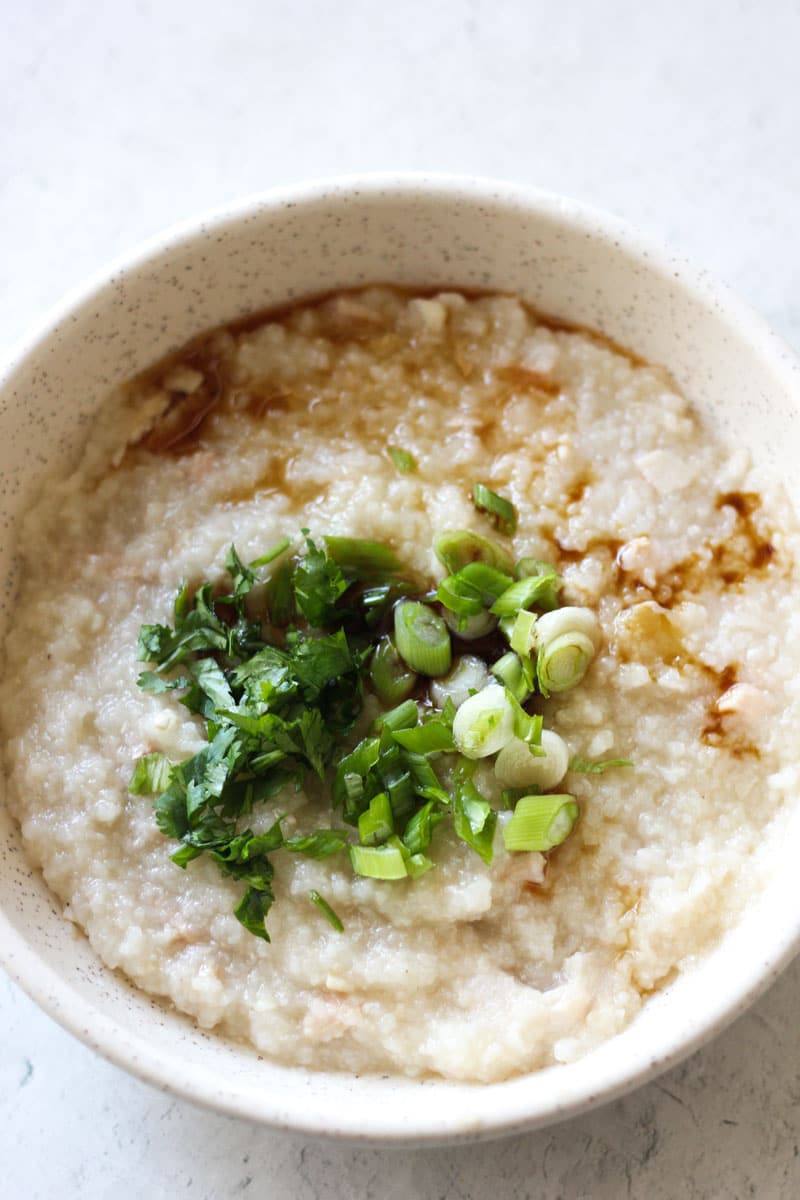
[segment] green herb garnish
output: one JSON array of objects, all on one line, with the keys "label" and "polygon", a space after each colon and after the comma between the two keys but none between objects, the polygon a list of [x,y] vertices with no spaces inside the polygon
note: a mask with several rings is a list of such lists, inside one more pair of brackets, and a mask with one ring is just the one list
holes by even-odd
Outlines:
[{"label": "green herb garnish", "polygon": [[[542,695],[572,686],[595,652],[596,620],[586,609],[556,609],[559,580],[551,565],[529,559],[516,564],[499,544],[465,530],[441,535],[435,551],[450,572],[436,594],[449,620],[498,622],[511,648],[492,667],[495,679],[457,708],[449,699],[441,711],[424,712],[411,696],[420,676],[441,677],[451,668],[451,636],[430,592],[411,582],[392,549],[382,542],[328,535],[318,545],[304,528],[302,549],[291,554],[289,538],[247,564],[232,545],[226,558],[224,584],[179,585],[171,624],[145,624],[140,631],[137,656],[146,666],[138,686],[156,696],[170,693],[205,724],[207,743],[192,758],[174,763],[156,751],[136,762],[129,787],[133,794],[153,795],[157,828],[178,844],[171,858],[181,869],[203,854],[244,889],[234,915],[251,933],[269,942],[266,919],[274,899],[272,855],[280,851],[320,859],[347,851],[354,874],[377,880],[413,880],[435,867],[429,855],[437,826],[448,818],[456,835],[490,865],[498,815],[472,782],[472,759],[498,754],[511,738],[526,742],[531,755],[542,756],[542,718],[523,709],[538,682]],[[547,848],[567,836],[578,812],[571,797],[544,797],[535,805],[530,786],[523,797],[506,790],[501,802],[517,808],[504,834],[508,849]],[[257,809],[293,785],[298,790],[309,772],[328,790],[342,826],[285,833],[283,815],[258,832]],[[355,746],[342,752],[363,709],[367,686],[389,707]],[[630,762],[620,759],[594,763],[574,757],[569,769],[594,773]],[[343,923],[318,892],[308,894],[335,930]],[[436,760],[446,754],[454,782],[445,787]],[[574,664],[577,634],[584,663]]]},{"label": "green herb garnish", "polygon": [[[429,759],[452,749],[453,705],[421,721],[417,704],[409,699],[383,714],[374,732],[343,757],[340,748],[361,712],[371,661],[379,649],[381,669],[371,675],[382,696],[401,695],[415,678],[380,627],[388,606],[408,595],[396,555],[386,544],[329,536],[319,546],[304,529],[305,550],[287,561],[288,538],[248,565],[231,546],[225,563],[228,579],[223,588],[204,581],[193,593],[182,583],[173,606],[173,624],[142,626],[137,657],[151,667],[139,676],[139,687],[155,695],[174,691],[182,704],[205,721],[208,744],[186,761],[174,764],[157,752],[136,762],[129,788],[135,794],[154,794],[155,817],[161,833],[181,843],[171,857],[181,869],[203,854],[246,887],[234,914],[250,932],[268,941],[266,918],[273,902],[271,854],[282,851],[320,859],[349,849],[355,872],[377,878],[418,877],[434,865],[425,855],[434,829],[452,804]],[[344,826],[286,836],[280,818],[265,832],[254,832],[249,823],[256,808],[311,772],[326,783],[332,769],[333,806],[341,809]],[[414,662],[422,651],[428,671],[449,666],[450,640],[441,618],[429,607],[405,601]],[[251,605],[250,592],[262,582],[264,599]],[[265,580],[258,571],[281,559]],[[351,842],[356,828],[362,845]],[[258,603],[266,610],[255,620]]]},{"label": "green herb garnish", "polygon": [[327,901],[314,889],[311,889],[308,894],[311,900],[315,905],[323,914],[332,928],[338,932],[344,932],[344,925],[339,917]]},{"label": "green herb garnish", "polygon": [[506,535],[513,535],[517,527],[517,513],[513,504],[490,489],[482,483],[475,483],[473,490],[473,502],[477,510],[486,512],[495,522],[499,530]]},{"label": "green herb garnish", "polygon": [[609,769],[616,768],[633,767],[634,763],[630,760],[619,758],[592,761],[574,755],[569,762],[568,771],[577,773],[596,774],[601,774]]},{"label": "green herb garnish", "polygon": [[397,470],[403,474],[414,473],[418,470],[418,465],[413,455],[408,451],[397,446],[389,445],[387,448],[388,453]]}]

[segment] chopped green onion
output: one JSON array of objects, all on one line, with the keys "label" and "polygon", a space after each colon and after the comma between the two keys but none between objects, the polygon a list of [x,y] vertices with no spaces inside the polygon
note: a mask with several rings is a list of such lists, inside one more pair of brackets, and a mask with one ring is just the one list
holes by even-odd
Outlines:
[{"label": "chopped green onion", "polygon": [[380,740],[377,736],[363,739],[349,754],[341,758],[336,766],[332,790],[334,806],[343,808],[345,821],[351,825],[357,823],[357,819],[365,805],[365,781],[380,757]]},{"label": "chopped green onion", "polygon": [[461,779],[456,781],[453,797],[453,819],[456,834],[476,851],[487,865],[491,864],[493,856],[493,842],[497,820],[497,814],[480,794],[469,779]]},{"label": "chopped green onion", "polygon": [[503,687],[496,683],[490,683],[482,690],[465,701],[457,711],[453,724],[453,738],[457,749],[468,758],[475,759],[486,757],[499,751],[514,735],[514,712]]},{"label": "chopped green onion", "polygon": [[441,804],[448,805],[450,798],[449,793],[442,787],[439,779],[433,767],[427,758],[421,755],[408,753],[406,758],[416,794],[427,800],[434,800]]},{"label": "chopped green onion", "polygon": [[457,576],[479,590],[485,605],[490,605],[512,585],[512,580],[510,576],[490,565],[478,562],[465,565]]},{"label": "chopped green onion", "polygon": [[457,710],[472,694],[481,690],[488,681],[488,673],[484,660],[476,656],[466,654],[455,660],[453,667],[447,676],[439,678],[432,683],[430,691],[433,703],[439,707],[443,707],[449,697]]},{"label": "chopped green onion", "polygon": [[548,642],[565,633],[579,632],[588,637],[593,644],[595,651],[599,648],[601,637],[599,622],[594,612],[589,608],[574,606],[565,606],[554,611],[542,614],[538,619],[536,630],[536,638],[538,646]]},{"label": "chopped green onion", "polygon": [[327,901],[315,890],[315,889],[311,889],[308,894],[310,899],[326,918],[334,930],[340,932],[344,932],[344,926],[341,920]]},{"label": "chopped green onion", "polygon": [[411,669],[430,678],[446,674],[451,666],[451,645],[449,633],[443,619],[428,606],[416,601],[402,601],[395,609],[395,639],[397,648],[401,656]]},{"label": "chopped green onion", "polygon": [[512,616],[522,609],[528,609],[534,604],[539,605],[540,599],[544,596],[549,599],[552,589],[552,577],[547,575],[542,575],[534,577],[528,577],[511,584],[494,603],[491,608],[491,612],[499,617]]},{"label": "chopped green onion", "polygon": [[465,641],[470,641],[480,638],[493,631],[497,624],[497,619],[483,608],[475,615],[458,617],[446,608],[442,615],[449,628],[461,639]]},{"label": "chopped green onion", "polygon": [[541,715],[530,715],[523,708],[510,689],[506,689],[507,698],[514,714],[514,737],[521,740],[527,744],[531,754],[543,753],[539,748],[541,741],[543,719]]},{"label": "chopped green onion", "polygon": [[399,597],[402,593],[398,584],[384,584],[370,585],[362,592],[359,598],[361,606],[363,610],[365,623],[370,630],[374,629],[382,620],[387,610]]},{"label": "chopped green onion", "polygon": [[364,781],[361,776],[355,773],[345,773],[343,776],[343,781],[346,794],[348,800],[354,803],[360,801],[364,794]]},{"label": "chopped green onion", "polygon": [[523,797],[518,801],[512,817],[503,830],[503,838],[507,851],[535,851],[544,852],[563,842],[572,830],[578,815],[578,806],[573,796],[566,794],[556,795],[531,795]]},{"label": "chopped green onion", "polygon": [[535,644],[537,619],[536,615],[526,610],[519,610],[510,631],[509,642],[511,649],[523,659],[530,656]]},{"label": "chopped green onion", "polygon": [[380,715],[375,721],[373,727],[377,733],[385,729],[392,731],[414,727],[417,723],[419,718],[419,710],[416,703],[409,699]]},{"label": "chopped green onion", "polygon": [[530,695],[532,690],[530,686],[520,658],[515,652],[509,651],[493,664],[490,669],[493,676],[501,682],[512,694],[522,704]]},{"label": "chopped green onion", "polygon": [[574,755],[569,764],[568,771],[577,773],[600,774],[611,768],[634,767],[633,761],[620,758],[592,761]]},{"label": "chopped green onion", "polygon": [[389,444],[387,448],[388,453],[397,469],[401,473],[414,473],[418,470],[418,465],[413,455],[409,451]]},{"label": "chopped green onion", "polygon": [[[415,792],[412,778],[410,772],[405,768],[405,764],[399,761],[393,765],[387,761],[385,765],[379,763],[379,772],[386,788],[395,822],[404,822],[413,811],[415,803]],[[386,754],[387,759],[391,756]]]},{"label": "chopped green onion", "polygon": [[500,810],[505,811],[513,811],[519,799],[526,795],[537,794],[541,794],[540,789],[532,786],[521,788],[508,788],[503,790],[500,795],[499,806]]},{"label": "chopped green onion", "polygon": [[480,590],[459,574],[449,576],[442,580],[437,589],[436,598],[443,606],[460,617],[476,616],[484,611],[484,604]]},{"label": "chopped green onion", "polygon": [[558,693],[572,689],[581,681],[593,659],[595,652],[594,645],[588,636],[576,631],[571,633],[564,633],[541,646],[538,652],[536,665],[539,690],[546,697],[553,693]]},{"label": "chopped green onion", "polygon": [[510,575],[513,568],[513,560],[506,550],[494,540],[469,530],[456,530],[442,533],[434,542],[434,550],[440,561],[451,574],[456,574],[468,564],[474,562],[482,562]]},{"label": "chopped green onion", "polygon": [[285,552],[291,544],[289,537],[285,537],[270,550],[250,563],[251,569],[256,569],[268,565]]},{"label": "chopped green onion", "polygon": [[379,698],[385,703],[396,704],[406,699],[413,690],[417,679],[416,674],[408,669],[398,653],[393,639],[387,635],[380,640],[372,658],[369,672],[371,682]]},{"label": "chopped green onion", "polygon": [[518,737],[506,745],[499,753],[494,765],[496,778],[501,785],[508,787],[535,787],[544,791],[559,785],[567,772],[569,757],[568,748],[559,735],[550,730],[542,730],[540,736],[540,743],[537,754],[532,754],[530,745]]},{"label": "chopped green onion", "polygon": [[514,573],[517,580],[521,580],[529,577],[545,577],[549,582],[547,589],[543,586],[537,601],[537,607],[547,611],[557,608],[558,604],[558,593],[561,585],[561,581],[554,566],[547,561],[530,558],[522,558],[516,564]]},{"label": "chopped green onion", "polygon": [[403,853],[394,845],[385,845],[372,847],[351,845],[349,849],[352,867],[355,874],[369,878],[381,880],[394,880],[405,878],[408,874]]},{"label": "chopped green onion", "polygon": [[402,840],[411,855],[419,854],[428,849],[430,845],[433,831],[436,826],[444,817],[445,813],[435,801],[429,801],[412,816],[405,829]]},{"label": "chopped green onion", "polygon": [[434,753],[451,751],[455,748],[452,730],[444,723],[435,719],[413,728],[393,731],[394,740],[400,745],[415,754],[424,755]]},{"label": "chopped green onion", "polygon": [[368,809],[359,816],[358,823],[359,839],[363,845],[376,845],[385,841],[394,834],[394,829],[392,807],[386,793],[382,792],[373,797],[370,801]]},{"label": "chopped green onion", "polygon": [[418,878],[433,868],[435,864],[428,857],[421,853],[417,853],[410,856],[405,863],[408,876],[413,879]]},{"label": "chopped green onion", "polygon": [[543,574],[556,574],[555,567],[550,563],[544,560],[540,560],[530,557],[523,557],[516,562],[514,569],[514,577],[518,580]]},{"label": "chopped green onion", "polygon": [[477,509],[488,513],[496,522],[501,532],[511,536],[516,530],[517,524],[517,513],[512,503],[499,495],[481,483],[475,483],[473,490],[473,503]]},{"label": "chopped green onion", "polygon": [[392,549],[384,543],[350,537],[326,536],[324,540],[328,556],[335,561],[345,574],[362,581],[373,581],[393,577],[401,566]]},{"label": "chopped green onion", "polygon": [[284,563],[277,568],[265,585],[265,595],[271,624],[277,627],[285,627],[291,622],[294,616],[295,608],[292,582],[293,568],[291,563]]}]

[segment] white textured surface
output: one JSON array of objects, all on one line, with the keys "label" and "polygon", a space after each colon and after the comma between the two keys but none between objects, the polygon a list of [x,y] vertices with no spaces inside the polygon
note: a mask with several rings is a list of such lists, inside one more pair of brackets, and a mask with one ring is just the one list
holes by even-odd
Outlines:
[{"label": "white textured surface", "polygon": [[[796,345],[800,342],[797,227],[800,6],[795,2],[633,4],[457,3],[395,5],[391,14],[361,0],[350,5],[234,3],[225,8],[200,0],[130,6],[42,1],[5,17],[0,50],[0,352],[66,288],[109,257],[173,220],[244,192],[310,175],[401,167],[491,174],[531,182],[605,206],[674,242],[736,287]],[[800,972],[796,964],[752,1013],[682,1067],[625,1100],[551,1131],[488,1146],[407,1154],[302,1142],[214,1116],[165,1098],[95,1058],[45,1018],[11,984],[0,984],[0,1146],[6,1193],[21,1197],[323,1196],[521,1197],[794,1197],[800,1190],[800,1035],[795,1018]]]}]

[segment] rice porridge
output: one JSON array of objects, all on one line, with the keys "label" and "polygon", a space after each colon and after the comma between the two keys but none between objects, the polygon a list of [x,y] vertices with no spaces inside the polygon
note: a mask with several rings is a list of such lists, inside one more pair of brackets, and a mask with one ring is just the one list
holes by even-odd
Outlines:
[{"label": "rice porridge", "polygon": [[[207,1027],[249,1042],[274,1061],[322,1069],[490,1082],[579,1057],[626,1026],[648,998],[711,950],[760,888],[797,784],[795,744],[800,705],[800,619],[795,611],[797,536],[795,517],[777,485],[752,470],[746,451],[723,447],[665,375],[591,334],[543,322],[512,297],[415,296],[382,287],[319,300],[208,335],[111,398],[99,416],[80,465],[68,478],[52,480],[21,527],[22,578],[0,693],[9,805],[46,880],[104,962]],[[447,819],[430,833],[413,878],[406,846],[394,851],[402,878],[360,874],[347,854],[274,853],[267,941],[236,916],[246,879],[199,850],[179,866],[171,858],[180,842],[158,828],[147,788],[129,790],[138,759],[178,764],[209,747],[207,698],[187,707],[169,684],[137,687],[139,627],[169,626],[180,581],[188,580],[187,604],[205,579],[218,599],[230,588],[230,546],[246,564],[284,543],[294,563],[306,551],[302,529],[315,541],[363,538],[389,547],[427,605],[447,571],[434,549],[443,531],[473,531],[502,548],[503,559],[553,564],[561,581],[559,605],[593,612],[599,633],[593,660],[575,686],[522,694],[521,722],[538,715],[571,757],[563,782],[540,789],[576,801],[569,832],[548,851],[508,849],[514,770],[502,777],[482,754],[472,754],[468,786],[489,803],[492,851],[483,854]],[[330,795],[335,760],[365,739],[385,708],[367,685],[361,713],[326,764],[243,808],[239,828],[297,838],[332,829],[358,840]],[[281,560],[263,566],[250,594],[224,599],[252,622]],[[503,511],[474,504],[476,482],[515,512],[503,530]],[[453,638],[453,655],[495,656],[462,640],[463,619]],[[429,759],[450,789],[454,756],[446,751]],[[479,682],[455,700],[485,696],[486,668],[478,661]],[[443,705],[435,680],[424,694],[428,713]],[[586,766],[609,758],[633,764],[594,771]]]}]

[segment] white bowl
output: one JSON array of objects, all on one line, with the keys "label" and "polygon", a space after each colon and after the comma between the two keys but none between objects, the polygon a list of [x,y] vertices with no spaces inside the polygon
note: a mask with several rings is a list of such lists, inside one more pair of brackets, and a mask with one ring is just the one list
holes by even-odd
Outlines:
[{"label": "white bowl", "polygon": [[[69,459],[85,436],[95,408],[112,387],[205,329],[290,299],[369,282],[504,290],[517,293],[545,313],[602,331],[648,360],[665,365],[708,420],[783,477],[797,507],[800,380],[799,364],[753,313],[690,266],[609,217],[541,192],[468,179],[387,176],[313,184],[251,199],[164,234],[69,298],[15,359],[0,385],[0,554],[7,581],[0,616],[4,625],[12,602],[15,522],[47,471]],[[273,1066],[251,1050],[199,1030],[187,1019],[148,998],[100,963],[84,938],[75,935],[39,875],[28,863],[16,828],[3,808],[0,812],[0,953],[9,972],[49,1014],[109,1059],[153,1084],[218,1109],[288,1129],[360,1138],[415,1142],[478,1138],[547,1124],[617,1095],[672,1065],[729,1022],[767,986],[800,944],[800,909],[797,904],[798,820],[776,860],[771,885],[709,959],[650,1001],[629,1028],[580,1061],[501,1084],[476,1086],[325,1074]]]}]

